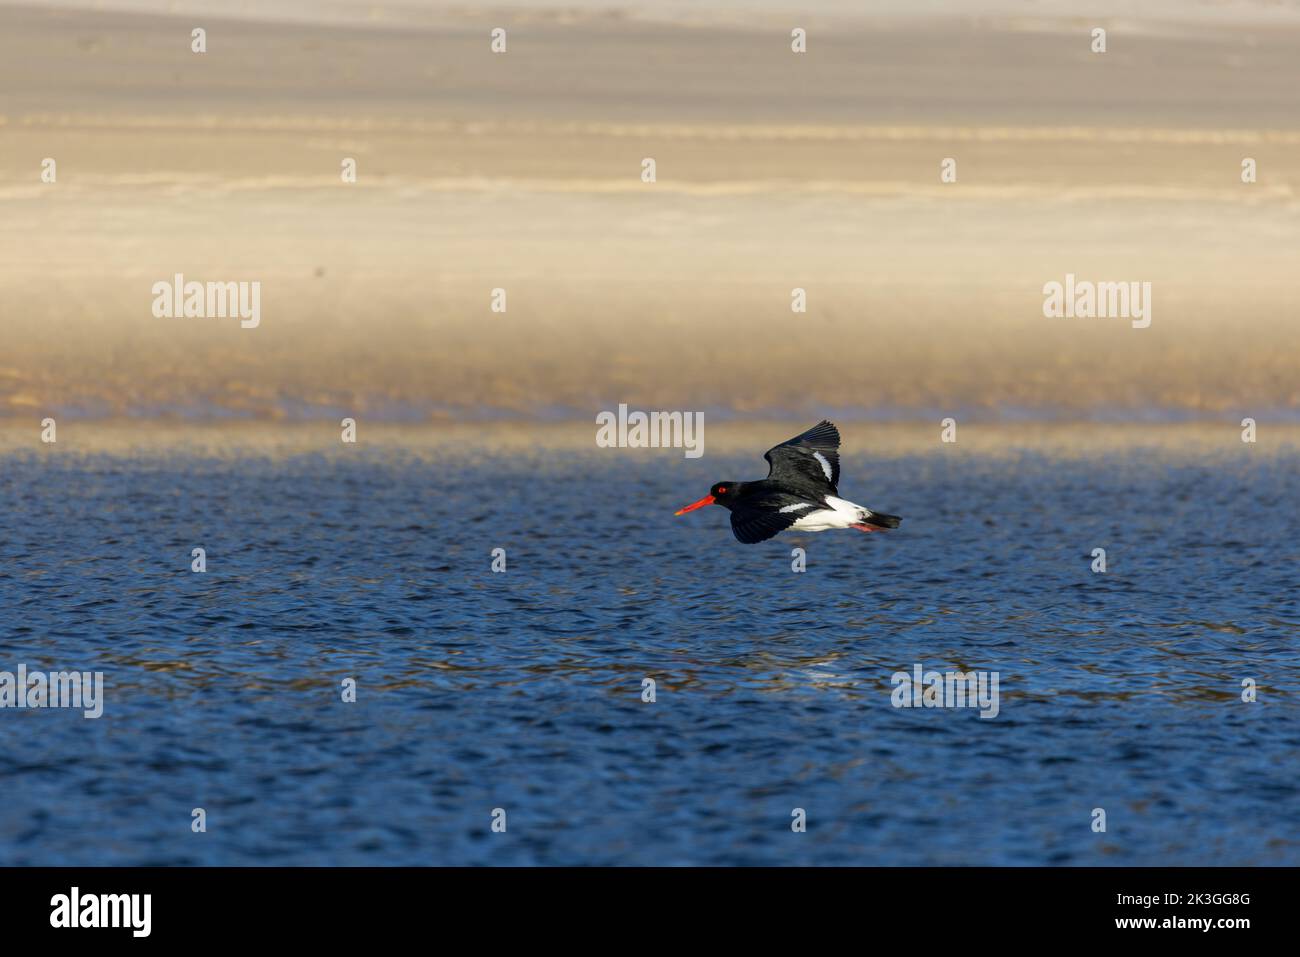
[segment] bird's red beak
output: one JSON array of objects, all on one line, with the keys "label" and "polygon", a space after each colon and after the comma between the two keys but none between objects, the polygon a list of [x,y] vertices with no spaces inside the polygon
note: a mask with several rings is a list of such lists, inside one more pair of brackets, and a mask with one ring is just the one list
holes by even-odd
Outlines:
[{"label": "bird's red beak", "polygon": [[681,509],[674,514],[678,516],[715,503],[715,498],[710,494],[700,500]]}]

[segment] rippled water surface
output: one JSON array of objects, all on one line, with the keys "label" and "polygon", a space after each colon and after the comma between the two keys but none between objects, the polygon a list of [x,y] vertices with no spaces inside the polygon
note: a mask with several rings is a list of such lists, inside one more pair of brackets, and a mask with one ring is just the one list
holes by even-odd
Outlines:
[{"label": "rippled water surface", "polygon": [[[905,518],[897,533],[789,535],[749,548],[733,540],[721,508],[672,517],[716,480],[762,476],[758,455],[602,454],[425,454],[357,449],[355,454],[71,454],[14,449],[0,457],[0,668],[103,670],[105,716],[91,721],[69,711],[0,709],[0,864],[1300,864],[1300,665],[1297,654],[1297,455],[1148,455],[1134,450],[1077,457],[908,453],[844,460],[843,494]],[[1001,714],[892,708],[890,675],[914,666],[999,671]],[[192,547],[207,549],[207,574],[189,572]],[[1090,572],[1093,548],[1107,549],[1108,573]],[[358,702],[341,702],[340,681],[357,678]],[[807,810],[808,832],[791,832],[792,808]],[[1242,679],[1258,682],[1259,702],[1241,702]],[[807,572],[790,571],[794,546],[807,549]],[[193,808],[207,810],[207,833],[191,832]],[[491,832],[492,809],[506,809],[507,832]],[[1091,831],[1093,808],[1106,809],[1107,833]],[[507,572],[490,571],[496,547],[506,549]],[[657,682],[657,701],[641,701],[645,677]]]}]

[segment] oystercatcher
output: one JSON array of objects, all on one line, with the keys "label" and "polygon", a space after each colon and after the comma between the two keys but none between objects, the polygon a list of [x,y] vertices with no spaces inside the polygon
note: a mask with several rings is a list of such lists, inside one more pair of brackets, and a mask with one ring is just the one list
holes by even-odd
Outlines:
[{"label": "oystercatcher", "polygon": [[885,528],[897,528],[902,520],[897,516],[876,512],[838,497],[840,434],[831,422],[824,420],[811,429],[769,450],[765,456],[771,468],[765,480],[748,482],[723,481],[715,484],[704,498],[677,511],[677,516],[714,503],[730,510],[733,533],[740,542],[750,544],[764,541],[789,528],[804,531],[819,531],[838,528],[854,528],[864,532]]}]

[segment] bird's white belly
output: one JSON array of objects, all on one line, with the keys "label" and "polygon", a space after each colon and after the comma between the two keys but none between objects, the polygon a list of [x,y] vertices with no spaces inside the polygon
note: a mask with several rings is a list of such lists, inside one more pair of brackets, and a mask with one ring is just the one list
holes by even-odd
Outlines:
[{"label": "bird's white belly", "polygon": [[808,512],[793,523],[792,529],[807,531],[817,531],[850,527],[855,524],[862,522],[868,510],[851,502],[830,496],[825,501],[830,507]]}]

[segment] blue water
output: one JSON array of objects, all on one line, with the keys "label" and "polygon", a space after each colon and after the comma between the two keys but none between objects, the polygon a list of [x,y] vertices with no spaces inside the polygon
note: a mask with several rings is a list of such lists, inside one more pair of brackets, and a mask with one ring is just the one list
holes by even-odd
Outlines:
[{"label": "blue water", "polygon": [[[749,548],[733,541],[721,508],[672,517],[716,480],[761,473],[756,456],[685,461],[677,454],[437,456],[359,450],[353,455],[134,458],[15,452],[0,458],[0,668],[103,670],[107,687],[102,719],[62,710],[0,710],[0,864],[1300,864],[1300,611],[1297,607],[1297,456],[1232,452],[1208,459],[1122,451],[1089,459],[941,454],[844,460],[843,494],[905,517],[897,533],[789,535]],[[967,709],[894,709],[889,676],[913,667],[998,671],[1001,713],[990,721]],[[207,548],[207,574],[189,571],[192,547]],[[807,572],[791,572],[791,547],[807,548]],[[1107,548],[1108,572],[1090,571],[1092,548]],[[357,678],[358,702],[341,701],[340,681]],[[1258,681],[1259,701],[1241,702],[1242,678]],[[792,808],[806,809],[807,833],[791,831]],[[507,571],[489,570],[495,547],[506,548]],[[207,832],[190,830],[196,807],[207,811]],[[491,831],[493,808],[506,810],[506,832]],[[1093,808],[1106,810],[1106,833],[1092,831]],[[641,701],[644,677],[657,682],[655,702]]]}]

